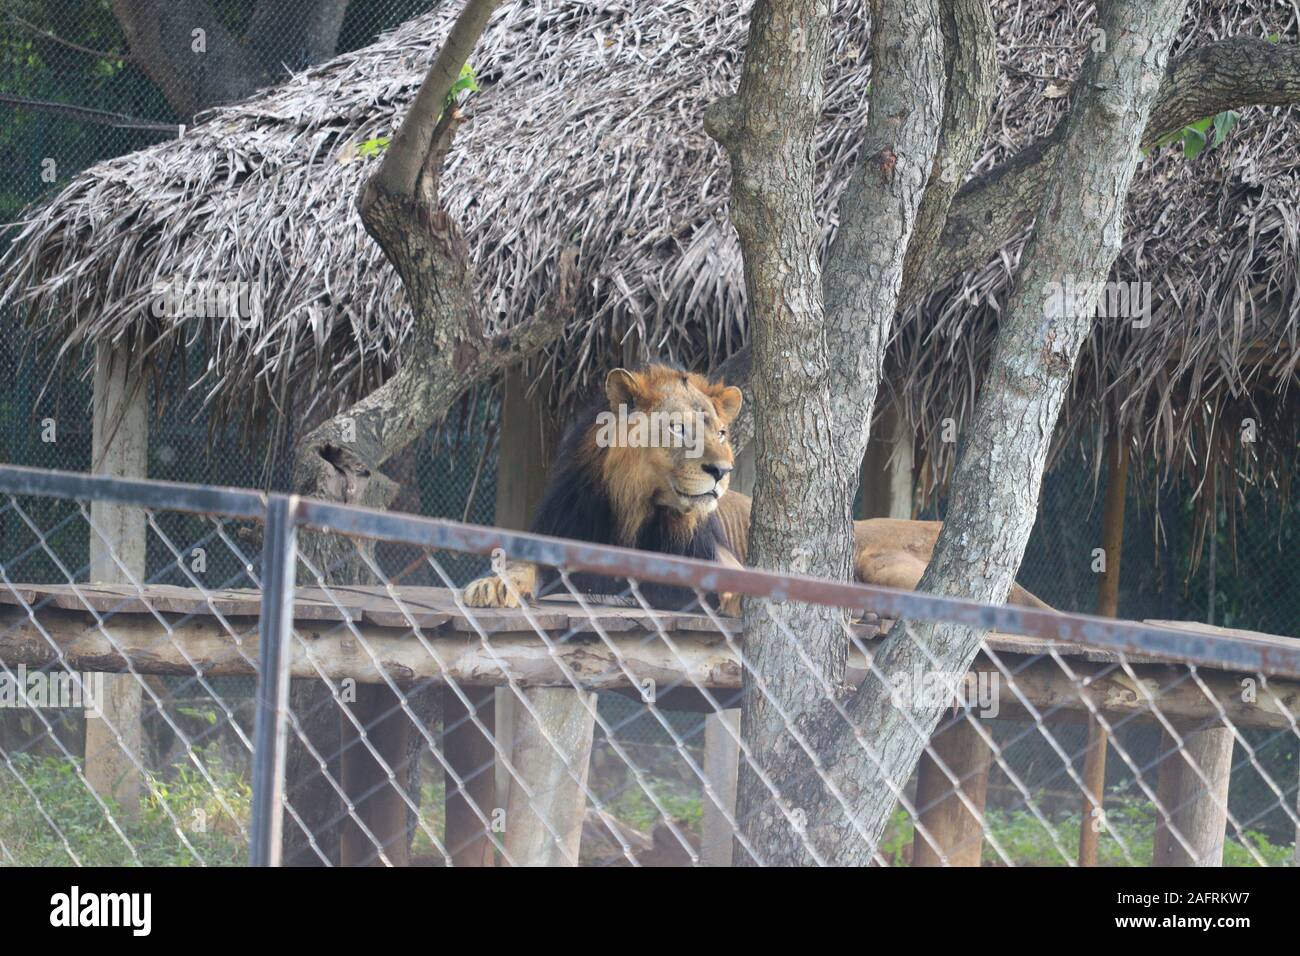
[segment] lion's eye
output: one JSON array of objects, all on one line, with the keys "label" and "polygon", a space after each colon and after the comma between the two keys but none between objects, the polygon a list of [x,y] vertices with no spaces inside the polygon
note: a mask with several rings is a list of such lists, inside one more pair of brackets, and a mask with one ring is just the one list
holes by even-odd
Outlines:
[{"label": "lion's eye", "polygon": [[718,433],[719,439],[725,439],[727,436],[727,432],[725,428],[721,428]]}]

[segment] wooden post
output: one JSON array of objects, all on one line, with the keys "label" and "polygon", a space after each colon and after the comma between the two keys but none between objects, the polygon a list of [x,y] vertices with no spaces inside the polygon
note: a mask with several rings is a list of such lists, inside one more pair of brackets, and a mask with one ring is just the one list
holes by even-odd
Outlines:
[{"label": "wooden post", "polygon": [[731,867],[734,835],[733,829],[722,809],[734,817],[738,775],[739,755],[740,709],[728,709],[718,713],[710,713],[705,720],[704,759],[703,771],[718,798],[720,806],[705,796],[701,826],[701,856],[705,866],[720,867]]},{"label": "wooden post", "polygon": [[[147,478],[148,394],[128,348],[100,346],[96,355],[92,416],[92,473],[134,478]],[[101,699],[96,701],[101,718],[87,714],[85,742],[85,774],[92,787],[102,796],[115,798],[124,813],[137,813],[143,784],[139,773],[123,746],[139,761],[142,750],[142,701],[140,684],[132,674],[104,674]],[[146,574],[146,521],[142,508],[92,500],[90,511],[93,526],[89,541],[90,577],[94,583],[125,583],[129,576],[142,583]]]},{"label": "wooden post", "polygon": [[[453,692],[446,690],[443,696],[443,754],[464,782],[464,791],[459,790],[450,774],[444,774],[446,791],[445,812],[445,843],[455,866],[494,866],[494,847],[487,829],[474,807],[491,823],[499,804],[495,783],[495,752],[491,742],[470,720],[468,711]],[[475,714],[490,734],[495,732],[495,696],[493,688],[463,687],[463,691],[475,710]]]},{"label": "wooden post", "polygon": [[[1227,814],[1227,804],[1234,739],[1230,728],[1213,727],[1183,733],[1182,753],[1172,752],[1174,744],[1167,731],[1162,736],[1162,750],[1169,752],[1159,765],[1157,786],[1158,816],[1154,840],[1153,865],[1188,867],[1194,866],[1215,867],[1222,865]],[[1189,763],[1190,758],[1209,782],[1208,788]],[[1181,836],[1187,847],[1170,830],[1170,824]]]},{"label": "wooden post", "polygon": [[[741,712],[739,708],[729,708],[717,713],[711,713],[705,716],[704,760],[703,769],[722,806],[716,805],[706,797],[701,824],[701,857],[706,866],[728,867],[733,863],[734,832],[726,814],[734,820],[740,754],[739,733]],[[742,494],[752,495],[756,472],[755,444],[751,441],[736,455],[730,488]]]},{"label": "wooden post", "polygon": [[[528,380],[521,368],[512,368],[506,372],[503,383],[498,429],[499,441],[495,526],[512,530],[527,530],[544,491],[551,453],[559,438],[559,428],[543,402],[528,396]],[[510,687],[497,688],[495,724],[498,746],[507,754],[511,754],[518,703]],[[511,778],[504,762],[498,760],[495,775],[497,799],[501,806],[508,806]],[[546,382],[538,387],[538,394],[545,394]]]},{"label": "wooden post", "polygon": [[[458,794],[451,774],[446,774],[446,843],[456,866],[494,866],[494,847],[479,817],[470,807],[469,800],[488,818],[509,805],[509,775],[491,743],[469,719],[466,708],[451,690],[443,690],[444,757],[466,784],[466,791]],[[544,487],[547,459],[556,434],[544,409],[527,394],[528,382],[521,368],[512,368],[505,374],[499,415],[496,526],[525,531]],[[501,750],[509,754],[514,733],[515,707],[509,687],[492,691],[464,688],[481,723],[493,733]]]},{"label": "wooden post", "polygon": [[912,518],[914,453],[913,430],[893,405],[888,405],[873,426],[861,470],[858,518],[885,517],[907,519]]},{"label": "wooden post", "polygon": [[[409,866],[409,839],[406,804],[390,781],[383,765],[376,761],[364,744],[351,720],[341,721],[340,753],[348,756],[340,761],[341,786],[353,804],[356,818],[363,822],[369,833],[364,832],[351,815],[344,818],[340,838],[341,863],[346,866],[385,865],[379,850],[393,866]],[[355,688],[355,700],[348,705],[365,731],[366,737],[387,766],[392,769],[400,787],[407,781],[408,736],[394,727],[409,720],[386,684],[358,684]]]},{"label": "wooden post", "polygon": [[533,794],[530,800],[517,782],[511,789],[507,810],[505,847],[510,858],[518,866],[564,866],[577,864],[585,807],[585,792],[593,737],[594,719],[588,707],[595,709],[596,694],[564,688],[536,688],[526,691],[527,698],[539,721],[535,721],[521,704],[517,710],[512,761],[521,779],[527,782]]},{"label": "wooden post", "polygon": [[[992,751],[967,719],[962,717],[955,723],[938,731],[931,742],[935,755],[959,781],[956,786],[929,753],[923,754],[919,767],[915,803],[920,819],[934,845],[917,829],[913,840],[912,866],[927,867],[944,865],[941,855],[946,857],[948,866],[976,867],[980,865],[983,841],[983,813],[985,805]],[[981,816],[975,817],[956,794],[958,786]]]},{"label": "wooden post", "polygon": [[[1110,617],[1117,617],[1124,524],[1127,479],[1129,460],[1128,445],[1117,426],[1113,426],[1107,445],[1107,482],[1103,512],[1102,539],[1104,563],[1098,586],[1097,615]],[[1105,772],[1108,742],[1108,733],[1098,720],[1090,717],[1083,778],[1085,789],[1082,806],[1078,862],[1081,867],[1096,867],[1100,828],[1104,825]]]},{"label": "wooden post", "polygon": [[[497,727],[510,720],[511,763],[534,791],[537,806],[531,807],[516,783],[498,797],[506,806],[506,846],[512,859],[520,865],[564,865],[577,859],[585,806],[585,793],[566,768],[563,758],[546,743],[546,734],[556,740],[576,771],[581,763],[580,780],[585,783],[594,730],[594,715],[584,704],[584,696],[594,704],[594,696],[563,688],[535,688],[523,692],[543,726],[536,725],[523,701],[501,702]],[[530,379],[517,367],[505,375],[500,419],[496,525],[503,528],[526,529],[544,490],[550,455],[560,432],[545,403],[545,382],[541,383],[532,397],[528,393]],[[560,846],[537,817],[543,813],[560,838]],[[500,696],[514,694],[507,688]],[[497,775],[506,776],[502,766]]]}]

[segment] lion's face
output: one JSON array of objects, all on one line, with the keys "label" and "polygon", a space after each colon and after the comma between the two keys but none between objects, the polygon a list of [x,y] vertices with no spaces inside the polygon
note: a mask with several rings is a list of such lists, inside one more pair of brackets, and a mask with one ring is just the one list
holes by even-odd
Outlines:
[{"label": "lion's face", "polygon": [[726,432],[742,406],[740,389],[710,382],[701,376],[654,364],[641,371],[613,370],[605,380],[609,411],[598,418],[597,443],[608,449],[604,462],[605,480],[624,518],[642,520],[653,507],[667,508],[683,516],[701,518],[711,513],[729,486],[734,457]]}]

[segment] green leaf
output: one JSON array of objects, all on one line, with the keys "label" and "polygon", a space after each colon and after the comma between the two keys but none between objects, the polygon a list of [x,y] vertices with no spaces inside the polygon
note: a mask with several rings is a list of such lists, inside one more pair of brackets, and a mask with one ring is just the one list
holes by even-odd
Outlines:
[{"label": "green leaf", "polygon": [[373,157],[377,156],[390,145],[391,137],[385,136],[371,139],[359,144],[357,148],[358,154],[365,157]]},{"label": "green leaf", "polygon": [[1183,147],[1185,159],[1193,159],[1207,146],[1207,140],[1204,133],[1194,128],[1194,126],[1188,126],[1183,131]]},{"label": "green leaf", "polygon": [[[1222,144],[1240,119],[1240,114],[1233,110],[1227,110],[1213,116],[1203,118],[1181,129],[1165,135],[1158,139],[1150,149],[1154,150],[1178,142],[1182,143],[1185,158],[1192,159],[1208,148],[1213,148]],[[1214,132],[1212,138],[1207,135],[1212,127]],[[1149,149],[1144,155],[1149,154]]]},{"label": "green leaf", "polygon": [[1214,130],[1213,147],[1218,147],[1226,138],[1228,134],[1235,126],[1240,118],[1240,114],[1233,110],[1227,110],[1216,115],[1213,122]]},{"label": "green leaf", "polygon": [[462,67],[458,78],[449,90],[444,109],[453,106],[458,95],[463,92],[477,93],[479,89],[476,80],[476,75],[471,65],[467,62]]}]

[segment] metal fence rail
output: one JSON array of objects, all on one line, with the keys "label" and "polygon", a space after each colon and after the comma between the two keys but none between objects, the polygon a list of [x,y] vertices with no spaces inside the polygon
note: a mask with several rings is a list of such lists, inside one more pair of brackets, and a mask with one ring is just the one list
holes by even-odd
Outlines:
[{"label": "metal fence rail", "polygon": [[[645,865],[659,863],[765,862],[736,814],[736,774],[764,774],[734,715],[742,680],[770,701],[764,674],[746,656],[739,621],[718,615],[704,595],[726,591],[783,605],[843,608],[851,681],[880,674],[871,651],[892,620],[949,622],[991,631],[965,685],[942,688],[947,701],[973,690],[933,734],[874,860],[882,864],[1075,863],[1084,829],[1100,832],[1103,862],[1287,863],[1295,853],[1300,644],[1269,636],[1095,618],[764,572],[297,498],[236,490],[0,467],[0,520],[24,528],[17,550],[0,556],[0,673],[24,706],[0,712],[0,802],[12,801],[50,845],[45,862],[89,862],[104,854],[137,862],[239,862],[230,847],[244,844],[254,865],[289,862]],[[149,532],[172,558],[166,566],[107,588],[59,559],[69,534],[113,543],[90,515],[93,500],[141,509]],[[32,673],[90,690],[100,671],[126,675],[126,697],[144,701],[141,717],[98,706],[121,777],[135,779],[138,794],[95,778],[97,761],[71,719],[32,693]],[[511,610],[469,608],[447,560],[455,554],[491,555],[559,569],[551,597]],[[376,540],[419,548],[421,571],[441,587],[410,587],[374,558]],[[1081,720],[1104,725],[1116,759],[1102,785],[1085,781]],[[253,724],[221,682],[242,673],[259,677]],[[226,551],[244,571],[234,580],[206,581],[198,555]],[[629,710],[655,727],[659,743],[631,742],[620,731]],[[93,821],[91,839],[61,820],[71,800]],[[656,584],[685,590],[672,606],[646,597]],[[178,542],[162,512],[188,515],[187,539]],[[575,575],[601,576],[611,597],[575,586]],[[0,862],[22,856],[0,827]],[[795,721],[787,720],[791,746],[808,747]],[[786,795],[771,783],[771,804],[786,813]],[[906,636],[937,664],[910,627]]]}]

